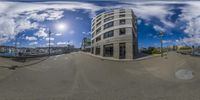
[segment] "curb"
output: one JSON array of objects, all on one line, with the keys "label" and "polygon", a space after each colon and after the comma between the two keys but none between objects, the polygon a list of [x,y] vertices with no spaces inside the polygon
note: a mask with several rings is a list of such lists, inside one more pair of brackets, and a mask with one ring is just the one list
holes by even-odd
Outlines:
[{"label": "curb", "polygon": [[90,53],[84,52],[80,52],[80,53],[94,57],[99,58],[101,60],[106,60],[113,61],[122,62],[126,61],[124,62],[129,62],[138,61],[145,60],[156,57],[160,57],[160,55],[152,55],[144,57],[133,59],[121,59],[111,58],[105,57],[94,55]]},{"label": "curb", "polygon": [[90,53],[82,52],[80,52],[80,53],[94,57],[99,58],[101,60],[107,60],[111,61],[124,62],[124,61],[129,62],[134,61],[134,59],[118,59],[109,57],[105,57],[94,55]]}]

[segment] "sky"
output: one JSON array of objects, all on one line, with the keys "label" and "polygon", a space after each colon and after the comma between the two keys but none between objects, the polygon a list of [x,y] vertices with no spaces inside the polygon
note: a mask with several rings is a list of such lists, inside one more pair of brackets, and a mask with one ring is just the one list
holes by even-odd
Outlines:
[{"label": "sky", "polygon": [[164,32],[163,40],[164,46],[181,45],[196,46],[200,45],[200,1],[150,1],[150,0],[139,2],[141,1],[130,1],[126,0],[122,2],[117,0],[111,1],[87,1],[83,0],[75,1],[62,1],[42,0],[38,0],[30,1],[32,0],[14,1],[0,1],[0,45],[14,46],[14,45],[17,40],[17,47],[41,47],[48,46],[49,34],[51,32],[51,46],[65,46],[69,44],[75,45],[77,48],[81,46],[82,38],[85,37],[91,36],[91,21],[93,17],[102,12],[111,9],[119,8],[123,8],[132,9],[135,15],[137,16],[138,42],[139,47],[160,46],[159,32],[162,31]]}]

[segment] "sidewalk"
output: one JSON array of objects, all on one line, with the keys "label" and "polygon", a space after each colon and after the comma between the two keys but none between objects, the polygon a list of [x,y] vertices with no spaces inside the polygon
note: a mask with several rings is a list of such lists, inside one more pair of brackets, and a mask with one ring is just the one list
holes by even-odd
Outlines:
[{"label": "sidewalk", "polygon": [[80,53],[88,55],[94,57],[98,58],[102,60],[106,60],[115,61],[123,61],[121,62],[125,61],[129,61],[127,62],[134,61],[139,61],[149,59],[155,57],[160,57],[160,54],[156,54],[147,56],[134,59],[118,59],[111,57],[104,57],[96,55],[86,52],[84,52],[80,51]]}]

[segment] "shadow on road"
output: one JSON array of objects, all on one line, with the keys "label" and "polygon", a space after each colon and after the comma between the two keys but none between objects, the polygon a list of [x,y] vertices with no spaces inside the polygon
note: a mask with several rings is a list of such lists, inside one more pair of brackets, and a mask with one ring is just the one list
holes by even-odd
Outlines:
[{"label": "shadow on road", "polygon": [[[37,64],[38,64],[48,59],[49,57],[48,55],[47,57],[33,58],[14,58],[12,59],[13,61],[23,63],[22,65],[18,65],[6,66],[0,66],[0,68],[4,68],[12,70],[14,70],[18,68],[22,68],[31,66]],[[26,62],[35,61],[35,60],[39,60],[38,61],[27,64],[25,64]]]}]

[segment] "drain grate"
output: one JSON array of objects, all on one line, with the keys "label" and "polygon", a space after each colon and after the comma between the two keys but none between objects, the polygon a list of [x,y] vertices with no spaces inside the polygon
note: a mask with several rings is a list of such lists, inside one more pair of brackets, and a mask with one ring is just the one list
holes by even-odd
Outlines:
[{"label": "drain grate", "polygon": [[181,69],[177,71],[176,72],[175,74],[176,78],[184,80],[189,80],[193,78],[194,76],[194,72],[190,70],[186,69]]}]

